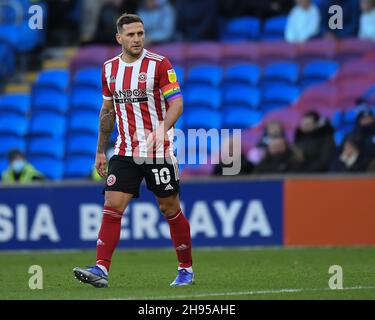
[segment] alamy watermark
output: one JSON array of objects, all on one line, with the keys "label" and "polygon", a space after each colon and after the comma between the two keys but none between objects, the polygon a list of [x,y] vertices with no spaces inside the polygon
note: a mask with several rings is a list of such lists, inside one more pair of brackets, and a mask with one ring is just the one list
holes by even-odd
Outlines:
[{"label": "alamy watermark", "polygon": [[28,284],[28,285],[31,290],[40,289],[38,290],[43,289],[43,270],[41,266],[37,265],[33,265],[29,267],[28,272],[28,273],[32,275],[29,279]]},{"label": "alamy watermark", "polygon": [[329,268],[328,273],[330,274],[334,274],[329,278],[328,285],[331,290],[343,289],[343,268],[339,265],[331,265]]}]

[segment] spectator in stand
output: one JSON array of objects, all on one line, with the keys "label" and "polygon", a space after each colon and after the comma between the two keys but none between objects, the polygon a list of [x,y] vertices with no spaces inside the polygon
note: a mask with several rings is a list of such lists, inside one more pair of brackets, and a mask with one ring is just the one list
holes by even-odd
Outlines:
[{"label": "spectator in stand", "polygon": [[359,38],[364,39],[369,39],[375,41],[375,0],[361,0],[360,4],[362,13],[361,12],[360,20],[359,35],[358,33]]},{"label": "spectator in stand", "polygon": [[296,0],[296,5],[291,11],[288,16],[287,23],[285,31],[285,41],[293,43],[302,43],[315,36],[320,32],[320,13],[318,7],[309,0]]},{"label": "spectator in stand", "polygon": [[141,17],[144,23],[145,31],[149,43],[159,43],[171,41],[174,34],[175,28],[175,14],[174,7],[170,4],[168,0],[144,0],[137,14]]},{"label": "spectator in stand", "polygon": [[332,163],[331,167],[331,171],[344,173],[345,172],[349,173],[360,172],[364,172],[367,170],[369,161],[365,158],[363,153],[361,149],[361,140],[358,135],[350,134],[345,140],[341,151],[338,156],[336,156]]},{"label": "spectator in stand", "polygon": [[375,158],[375,118],[373,114],[370,109],[365,109],[360,111],[356,119],[356,126],[353,133],[359,136],[360,142],[360,147],[363,152],[365,157],[370,160]]},{"label": "spectator in stand", "polygon": [[249,160],[254,164],[258,164],[259,162],[263,160],[266,154],[267,146],[270,138],[277,137],[286,137],[285,130],[281,122],[274,120],[270,120],[265,126],[262,137],[261,137],[256,146],[249,151],[248,156]]},{"label": "spectator in stand", "polygon": [[[215,165],[213,175],[223,175],[223,168],[232,168],[233,164],[236,160],[240,159],[241,167],[239,175],[248,174],[252,173],[254,166],[246,157],[242,152],[242,151],[237,154],[234,154],[234,150],[241,150],[241,145],[240,141],[236,140],[235,141],[232,136],[226,141],[223,141],[221,149],[222,147],[229,151],[229,155],[230,159],[221,159],[219,164]],[[235,148],[234,147],[235,144],[237,144]]]},{"label": "spectator in stand", "polygon": [[269,174],[292,173],[296,173],[300,171],[302,162],[302,156],[301,152],[297,149],[288,145],[288,143],[285,137],[270,137],[267,144],[267,149],[265,158],[256,166],[254,173],[259,174]]},{"label": "spectator in stand", "polygon": [[14,149],[9,152],[8,157],[9,162],[9,166],[6,170],[2,172],[2,182],[4,183],[15,184],[13,183],[26,184],[35,181],[39,181],[45,179],[43,174],[37,170],[29,163],[27,161],[25,156],[20,150]]},{"label": "spectator in stand", "polygon": [[111,44],[115,45],[116,43],[115,36],[114,36],[117,32],[116,25],[116,21],[119,16],[123,13],[124,5],[124,0],[108,0],[100,9],[95,33],[93,39],[93,43],[106,44]]},{"label": "spectator in stand", "polygon": [[[359,0],[327,0],[324,4],[321,11],[322,19],[322,26],[323,33],[326,38],[339,38],[352,37],[357,36],[358,32],[360,11],[359,6]],[[329,26],[330,19],[334,15],[329,13],[329,7],[337,5],[342,8],[343,18],[343,29],[331,29]],[[333,18],[333,21],[337,20]]]},{"label": "spectator in stand", "polygon": [[176,3],[177,25],[176,25],[180,40],[188,41],[211,40],[217,39],[218,35],[218,8],[216,0],[177,0]]},{"label": "spectator in stand", "polygon": [[309,111],[304,114],[301,120],[300,124],[295,133],[295,145],[302,151],[304,162],[302,168],[304,172],[324,172],[328,170],[330,166],[331,160],[334,155],[335,149],[335,144],[333,136],[334,131],[333,128],[327,119],[321,117],[319,113],[315,111]]},{"label": "spectator in stand", "polygon": [[263,20],[275,16],[282,15],[286,15],[292,8],[294,4],[294,0],[261,0],[263,1],[255,0],[246,1],[246,8],[245,14],[255,16]]}]

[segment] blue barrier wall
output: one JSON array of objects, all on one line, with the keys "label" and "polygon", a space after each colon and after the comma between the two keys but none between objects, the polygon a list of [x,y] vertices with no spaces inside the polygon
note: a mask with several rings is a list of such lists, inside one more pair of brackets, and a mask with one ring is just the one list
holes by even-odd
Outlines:
[{"label": "blue barrier wall", "polygon": [[[79,185],[74,185],[34,187],[0,188],[0,250],[23,249],[56,249],[95,248],[97,236],[100,225],[103,200],[102,187],[97,185]],[[249,181],[183,183],[181,193],[183,209],[190,221],[193,245],[197,246],[282,245],[282,207],[282,181],[253,182]],[[123,217],[120,247],[163,247],[171,245],[168,225],[160,213],[153,195],[142,185],[140,198],[131,202]]]}]

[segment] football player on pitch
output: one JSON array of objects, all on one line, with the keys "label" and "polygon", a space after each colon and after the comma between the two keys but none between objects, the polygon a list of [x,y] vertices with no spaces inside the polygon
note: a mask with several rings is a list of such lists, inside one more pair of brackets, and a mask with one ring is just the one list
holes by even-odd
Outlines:
[{"label": "football player on pitch", "polygon": [[[169,225],[171,238],[176,251],[178,262],[178,273],[171,286],[190,285],[195,280],[192,268],[192,247],[189,223],[181,209],[179,197],[179,181],[177,160],[173,152],[174,125],[182,113],[183,101],[176,75],[168,59],[144,49],[145,32],[143,22],[137,15],[124,14],[118,18],[116,40],[122,47],[122,53],[104,63],[102,69],[102,82],[103,102],[100,114],[99,131],[95,166],[100,176],[106,177],[105,198],[102,221],[97,242],[96,265],[88,268],[73,268],[73,274],[81,281],[97,287],[107,287],[112,255],[120,239],[121,223],[122,216],[131,199],[138,197],[141,181],[145,178],[148,189],[154,193],[161,211]],[[115,120],[118,128],[118,136],[113,157],[109,160],[108,173],[106,171],[106,163],[105,148],[114,128]]]}]

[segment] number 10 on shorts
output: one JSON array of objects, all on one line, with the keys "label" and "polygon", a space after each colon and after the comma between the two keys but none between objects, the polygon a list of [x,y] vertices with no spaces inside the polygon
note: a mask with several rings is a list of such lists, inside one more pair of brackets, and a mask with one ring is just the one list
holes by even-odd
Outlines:
[{"label": "number 10 on shorts", "polygon": [[167,167],[160,169],[160,171],[157,169],[152,169],[153,174],[154,172],[155,180],[156,184],[159,185],[162,183],[165,184],[169,183],[171,180],[171,176],[170,171]]}]

